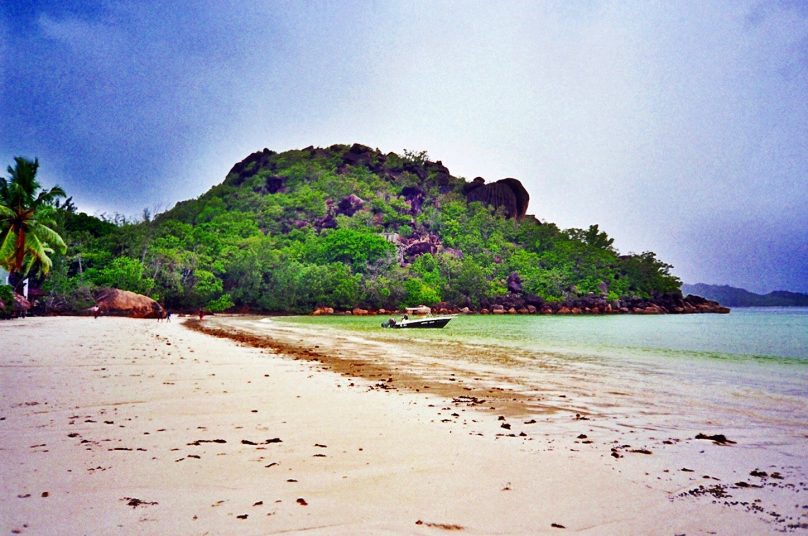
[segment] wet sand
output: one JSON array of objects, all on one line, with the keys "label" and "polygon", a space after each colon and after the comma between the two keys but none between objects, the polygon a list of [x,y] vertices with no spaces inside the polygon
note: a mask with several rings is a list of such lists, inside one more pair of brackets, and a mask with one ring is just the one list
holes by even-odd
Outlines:
[{"label": "wet sand", "polygon": [[[708,440],[680,440],[676,458],[641,441],[609,443],[586,414],[548,421],[539,410],[543,401],[510,396],[493,384],[468,386],[459,378],[425,378],[418,367],[406,367],[406,356],[398,356],[395,366],[349,366],[327,358],[340,341],[310,338],[293,330],[257,348],[190,330],[175,319],[171,323],[111,318],[31,318],[0,323],[0,530],[8,534],[261,534],[284,533],[329,534],[709,534],[767,534],[782,529],[754,512],[721,504],[717,473],[703,474],[702,467],[734,456],[735,447]],[[372,353],[372,342],[349,341],[354,357]],[[744,476],[754,487],[771,479],[771,468],[765,477]],[[203,321],[215,329],[213,318]]]},{"label": "wet sand", "polygon": [[[519,439],[537,453],[562,449],[595,452],[618,471],[638,482],[652,481],[670,491],[671,501],[690,500],[721,504],[772,524],[772,531],[805,532],[808,527],[808,454],[806,450],[805,409],[799,400],[736,389],[703,391],[703,384],[689,385],[672,364],[655,361],[650,367],[620,360],[616,362],[586,355],[567,356],[550,351],[443,339],[439,343],[422,333],[379,330],[358,332],[328,327],[328,323],[299,323],[276,318],[225,315],[209,318],[202,324],[191,322],[189,327],[319,364],[352,380],[355,376],[371,382],[371,389],[438,395],[446,404],[438,407],[437,418],[448,425],[461,421],[469,434],[485,435],[474,420],[465,419],[466,408],[495,415],[500,426],[494,437]],[[699,373],[714,382],[727,373],[712,369],[713,363],[699,363]],[[738,395],[749,403],[736,404]],[[742,377],[735,378],[739,385],[745,385]],[[647,458],[636,460],[637,453]]]}]

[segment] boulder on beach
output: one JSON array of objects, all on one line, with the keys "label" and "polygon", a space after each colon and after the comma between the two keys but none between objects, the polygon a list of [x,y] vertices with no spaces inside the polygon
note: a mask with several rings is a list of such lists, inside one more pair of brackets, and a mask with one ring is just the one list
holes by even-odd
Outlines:
[{"label": "boulder on beach", "polygon": [[98,291],[95,295],[96,304],[103,315],[125,316],[135,318],[157,318],[162,317],[164,311],[161,305],[149,297],[129,291],[112,288],[108,288]]},{"label": "boulder on beach", "polygon": [[15,293],[14,296],[14,304],[12,304],[13,308],[15,312],[18,316],[25,316],[29,312],[32,307],[32,305],[30,301],[22,295]]},{"label": "boulder on beach", "polygon": [[13,316],[18,317],[25,317],[33,306],[24,296],[11,291],[11,299],[7,304],[0,298],[0,317],[4,318],[8,318]]}]

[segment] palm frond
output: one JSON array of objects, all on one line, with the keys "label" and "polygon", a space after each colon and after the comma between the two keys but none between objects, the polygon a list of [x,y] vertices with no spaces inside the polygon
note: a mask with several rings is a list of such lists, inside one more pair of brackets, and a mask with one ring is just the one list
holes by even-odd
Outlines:
[{"label": "palm frond", "polygon": [[0,221],[3,219],[9,218],[13,218],[15,216],[15,212],[10,208],[3,204],[0,204]]},{"label": "palm frond", "polygon": [[44,243],[55,248],[63,254],[66,250],[66,244],[60,235],[55,231],[49,227],[37,221],[33,221],[29,227],[29,236],[33,236]]},{"label": "palm frond", "polygon": [[17,234],[13,229],[9,227],[2,236],[0,243],[0,266],[12,273],[14,267],[16,246]]},{"label": "palm frond", "polygon": [[40,240],[38,236],[31,234],[26,241],[26,253],[23,274],[28,274],[36,262],[40,263],[40,273],[47,274],[53,264],[48,254],[54,252],[45,243]]},{"label": "palm frond", "polygon": [[34,202],[33,201],[33,206],[50,205],[59,198],[67,196],[66,195],[63,189],[57,185],[46,191],[41,191]]},{"label": "palm frond", "polygon": [[8,183],[4,177],[0,177],[0,204],[5,204],[8,200]]},{"label": "palm frond", "polygon": [[19,156],[14,158],[15,162],[15,167],[8,166],[9,177],[7,202],[12,208],[19,209],[23,207],[30,206],[35,199],[34,193],[41,188],[36,176],[39,165],[38,159],[30,160]]}]

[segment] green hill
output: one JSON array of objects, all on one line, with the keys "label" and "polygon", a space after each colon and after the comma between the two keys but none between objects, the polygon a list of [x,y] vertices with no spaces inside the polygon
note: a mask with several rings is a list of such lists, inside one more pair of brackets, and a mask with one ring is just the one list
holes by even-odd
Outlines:
[{"label": "green hill", "polygon": [[511,178],[487,183],[480,177],[470,181],[452,175],[441,162],[431,162],[424,152],[385,153],[356,144],[276,152],[264,149],[236,164],[222,182],[197,199],[180,202],[173,209],[134,224],[121,218],[89,225],[86,215],[67,213],[63,230],[71,247],[67,256],[59,260],[46,287],[52,300],[75,301],[94,285],[114,286],[147,294],[175,309],[207,308],[280,312],[309,312],[316,307],[394,309],[407,305],[441,305],[445,308],[555,310],[565,307],[593,311],[645,309],[653,301],[669,312],[683,306],[677,277],[652,253],[621,255],[612,246],[613,240],[597,227],[564,230],[526,214],[530,197],[519,181]]}]

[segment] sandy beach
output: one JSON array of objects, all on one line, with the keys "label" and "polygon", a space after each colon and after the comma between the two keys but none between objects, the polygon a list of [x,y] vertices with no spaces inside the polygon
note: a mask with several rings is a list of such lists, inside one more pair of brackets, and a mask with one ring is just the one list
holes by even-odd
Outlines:
[{"label": "sandy beach", "polygon": [[[52,317],[0,322],[0,530],[6,534],[446,534],[770,534],[781,528],[744,509],[727,507],[714,497],[680,497],[700,484],[707,487],[718,478],[697,470],[706,457],[717,460],[733,455],[730,447],[703,440],[693,449],[703,452],[702,461],[643,451],[641,443],[630,448],[587,441],[598,434],[584,418],[547,428],[507,404],[504,396],[490,406],[471,402],[483,394],[468,392],[466,400],[450,390],[434,392],[384,388],[398,378],[381,381],[293,351],[295,333],[286,332],[283,344],[258,348],[191,330],[177,318],[170,322],[116,318]],[[335,341],[306,339],[307,351],[333,346]],[[410,382],[419,375],[399,365],[397,375]]]}]

